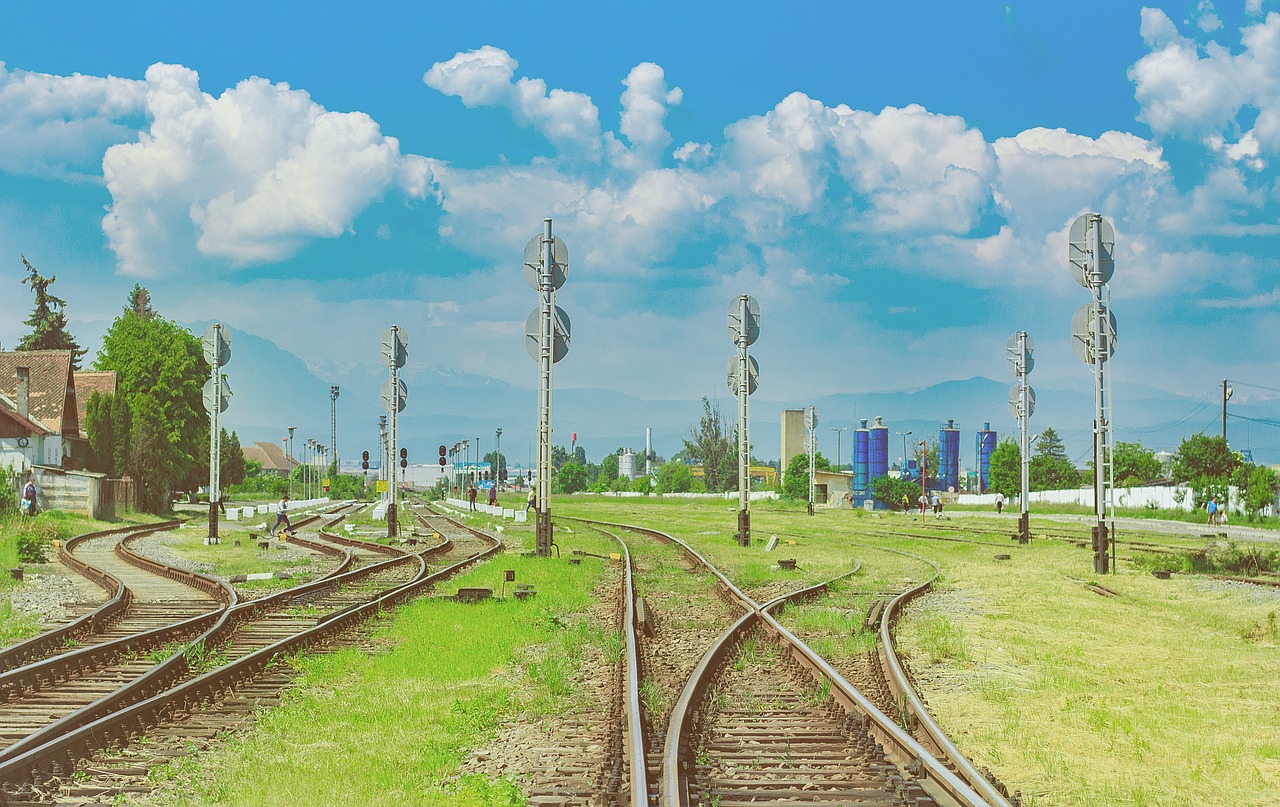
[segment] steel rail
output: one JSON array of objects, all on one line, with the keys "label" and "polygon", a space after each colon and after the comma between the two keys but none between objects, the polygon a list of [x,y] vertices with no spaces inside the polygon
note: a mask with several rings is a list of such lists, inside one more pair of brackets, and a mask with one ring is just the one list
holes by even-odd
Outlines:
[{"label": "steel rail", "polygon": [[626,638],[626,694],[628,735],[630,740],[628,758],[632,807],[649,807],[649,793],[646,746],[640,709],[639,680],[639,656],[637,630],[635,618],[635,591],[633,581],[633,563],[627,544],[620,536],[597,527],[602,533],[611,537],[621,545],[624,565],[624,622],[623,631]]},{"label": "steel rail", "polygon": [[130,605],[132,594],[122,581],[109,573],[88,565],[73,556],[71,550],[80,543],[96,538],[137,531],[141,534],[170,529],[180,523],[176,520],[146,525],[134,525],[83,534],[69,539],[59,547],[58,561],[102,588],[108,595],[107,601],[72,621],[5,648],[0,653],[0,672],[25,666],[65,646],[68,640],[77,639],[99,633],[122,614]]},{"label": "steel rail", "polygon": [[[201,675],[142,698],[135,697],[140,690],[141,678],[99,702],[114,707],[100,710],[101,714],[24,749],[17,755],[0,759],[0,781],[13,783],[28,782],[37,775],[58,774],[74,766],[77,760],[113,742],[126,741],[134,734],[142,732],[173,712],[212,702],[242,683],[260,675],[272,661],[281,654],[297,652],[318,642],[333,638],[361,620],[402,603],[422,589],[498,552],[502,547],[500,540],[463,527],[493,543],[492,547],[434,573],[419,573],[417,579],[395,587],[359,606],[343,610],[339,615]],[[186,663],[185,654],[179,652],[161,665]],[[217,631],[229,614],[224,612],[222,621],[204,635]],[[377,566],[388,565],[408,559],[402,556]]]},{"label": "steel rail", "polygon": [[[650,534],[662,541],[677,544],[695,562],[718,578],[746,612],[718,637],[699,662],[672,710],[664,746],[659,801],[661,807],[687,807],[689,801],[681,762],[685,755],[682,741],[692,724],[694,705],[700,701],[710,683],[705,676],[733,649],[735,637],[761,620],[788,643],[806,666],[827,678],[839,694],[838,701],[846,708],[855,708],[869,718],[873,732],[884,747],[887,756],[902,767],[913,767],[919,772],[920,782],[932,795],[945,797],[949,803],[965,807],[1008,804],[1002,800],[992,802],[980,795],[976,788],[951,771],[913,737],[877,708],[804,643],[781,625],[760,605],[743,593],[701,555],[679,539],[655,529],[611,524],[615,526]],[[815,586],[769,601],[771,608],[790,600],[791,596],[811,595]]]}]

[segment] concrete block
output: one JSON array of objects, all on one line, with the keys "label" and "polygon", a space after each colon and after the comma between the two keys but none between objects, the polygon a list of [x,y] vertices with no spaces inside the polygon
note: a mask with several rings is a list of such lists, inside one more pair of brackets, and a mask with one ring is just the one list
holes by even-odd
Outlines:
[{"label": "concrete block", "polygon": [[501,514],[503,518],[510,519],[515,517],[515,510],[510,508],[502,508]]},{"label": "concrete block", "polygon": [[515,523],[524,523],[528,521],[528,512],[521,510],[514,512]]}]

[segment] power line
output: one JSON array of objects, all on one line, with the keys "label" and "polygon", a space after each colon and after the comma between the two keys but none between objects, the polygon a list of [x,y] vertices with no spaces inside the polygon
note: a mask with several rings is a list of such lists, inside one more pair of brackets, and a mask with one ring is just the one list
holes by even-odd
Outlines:
[{"label": "power line", "polygon": [[1280,393],[1280,389],[1258,385],[1247,382],[1245,382],[1232,379],[1229,380],[1232,385],[1252,388],[1267,391]]},{"label": "power line", "polygon": [[1264,418],[1257,418],[1240,415],[1234,413],[1228,412],[1228,417],[1234,419],[1247,421],[1253,423],[1257,423],[1276,427],[1280,427],[1280,420]]}]

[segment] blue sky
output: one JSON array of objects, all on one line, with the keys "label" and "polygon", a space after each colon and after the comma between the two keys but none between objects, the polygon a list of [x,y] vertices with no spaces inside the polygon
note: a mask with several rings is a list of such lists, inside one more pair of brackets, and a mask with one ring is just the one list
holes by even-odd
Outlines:
[{"label": "blue sky", "polygon": [[[11,5],[0,16],[0,249],[10,280],[0,282],[0,345],[16,343],[30,305],[17,254],[57,277],[76,336],[93,349],[136,281],[150,287],[157,310],[181,322],[218,318],[294,351],[318,376],[349,386],[378,374],[377,335],[395,321],[410,335],[412,372],[434,366],[491,376],[528,388],[537,380],[520,338],[535,297],[521,279],[520,250],[548,214],[570,248],[570,278],[557,300],[574,320],[574,349],[556,369],[557,386],[610,388],[652,400],[724,395],[727,300],[744,291],[761,301],[763,331],[755,350],[771,399],[911,388],[978,375],[1007,379],[1002,347],[1012,330],[1027,328],[1039,348],[1033,384],[1087,389],[1091,377],[1068,347],[1070,314],[1089,298],[1066,271],[1066,229],[1080,212],[1101,211],[1119,234],[1113,293],[1120,343],[1113,365],[1122,440],[1125,399],[1155,388],[1199,402],[1225,378],[1280,388],[1280,18],[1273,0],[1145,6],[1123,2],[862,4],[664,3],[610,5],[227,3],[175,12],[173,3]],[[1241,384],[1235,400],[1256,403],[1280,394]]]}]

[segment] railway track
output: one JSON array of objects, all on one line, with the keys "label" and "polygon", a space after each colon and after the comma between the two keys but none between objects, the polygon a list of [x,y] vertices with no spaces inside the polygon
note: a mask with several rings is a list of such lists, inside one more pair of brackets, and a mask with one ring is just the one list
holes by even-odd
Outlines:
[{"label": "railway track", "polygon": [[[207,740],[274,699],[290,677],[274,663],[283,656],[334,643],[360,625],[364,619],[430,589],[433,583],[499,551],[501,542],[450,522],[448,529],[468,533],[463,545],[447,537],[416,552],[356,541],[370,556],[362,563],[351,547],[327,549],[343,553],[346,561],[329,576],[248,602],[234,602],[217,613],[211,627],[159,664],[90,704],[27,736],[0,753],[0,804],[55,803],[61,798],[76,799],[142,789],[149,766],[162,758],[189,752],[191,741]],[[128,744],[147,731],[170,737],[179,746],[150,752],[144,764]],[[295,542],[340,545],[351,540],[322,529],[320,542],[299,536]],[[427,563],[428,556],[442,557],[442,568],[432,572]],[[182,730],[167,730],[181,722]]]},{"label": "railway track", "polygon": [[[953,759],[940,760],[777,621],[771,611],[822,593],[832,581],[797,590],[761,605],[744,594],[691,547],[659,530],[583,521],[620,539],[623,531],[657,541],[677,551],[688,569],[711,577],[734,613],[695,664],[670,710],[659,714],[651,708],[653,699],[628,689],[627,711],[638,697],[636,732],[629,717],[618,734],[627,738],[626,788],[608,803],[670,807],[793,804],[803,807],[840,804],[897,805],[1007,805],[1008,801],[974,770],[974,782]],[[627,661],[627,679],[648,680],[652,659],[645,625],[628,624],[624,630],[638,642],[635,661]],[[668,628],[658,619],[657,635]]]}]

